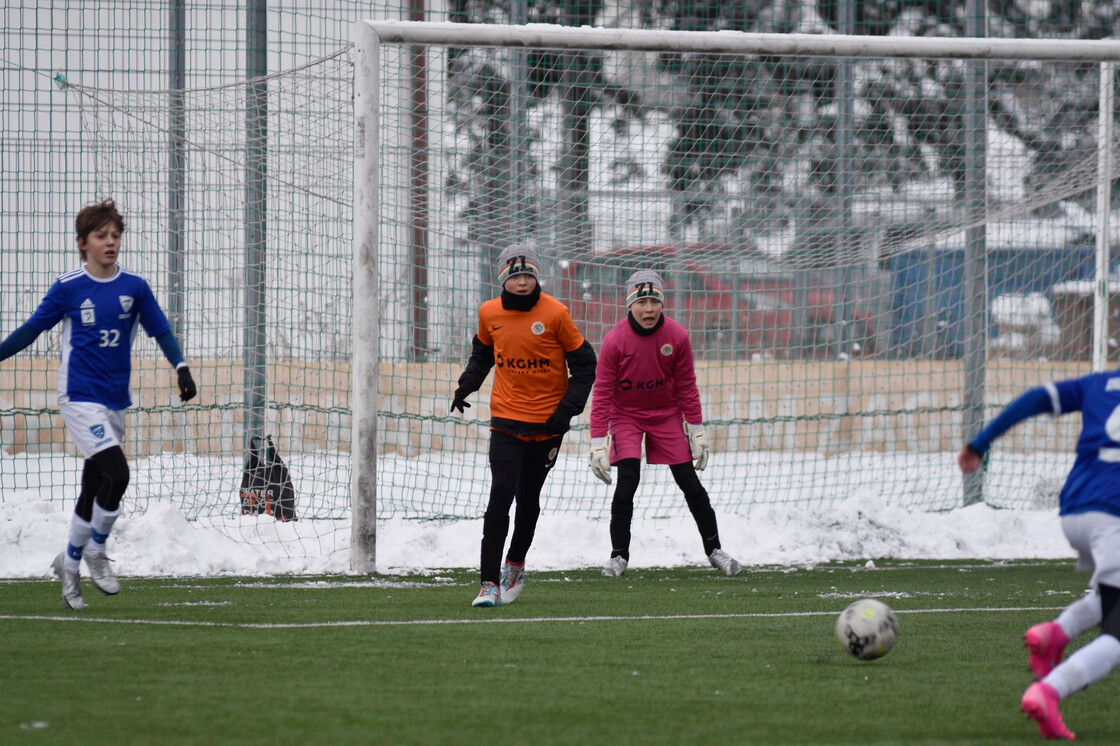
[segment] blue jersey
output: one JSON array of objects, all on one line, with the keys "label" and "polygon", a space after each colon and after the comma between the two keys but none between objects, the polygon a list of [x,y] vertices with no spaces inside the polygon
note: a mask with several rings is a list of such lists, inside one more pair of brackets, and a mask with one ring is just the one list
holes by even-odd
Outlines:
[{"label": "blue jersey", "polygon": [[116,273],[108,279],[95,278],[83,268],[58,277],[27,324],[41,331],[49,330],[61,321],[63,325],[61,360],[58,377],[58,398],[60,402],[95,402],[114,410],[130,407],[131,346],[139,323],[148,335],[154,337],[170,331],[170,323],[160,308],[148,284],[141,276],[118,266]]},{"label": "blue jersey", "polygon": [[1076,449],[1076,459],[1060,494],[1060,511],[1062,515],[1100,510],[1120,517],[1120,370],[1093,374],[1080,378],[1047,384],[1043,387],[1050,395],[1052,412],[1055,416],[1076,411],[1081,411],[1082,427]]}]

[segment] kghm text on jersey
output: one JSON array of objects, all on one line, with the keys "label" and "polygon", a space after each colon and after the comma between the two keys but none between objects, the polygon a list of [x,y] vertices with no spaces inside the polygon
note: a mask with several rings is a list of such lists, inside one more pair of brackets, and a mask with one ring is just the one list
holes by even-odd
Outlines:
[{"label": "kghm text on jersey", "polygon": [[663,377],[661,378],[634,382],[628,379],[623,379],[618,382],[619,389],[626,391],[632,390],[645,391],[650,391],[659,389],[667,385],[668,381]]},{"label": "kghm text on jersey", "polygon": [[506,358],[499,354],[496,357],[496,364],[498,368],[506,368],[522,370],[544,369],[551,370],[551,361],[547,358]]}]

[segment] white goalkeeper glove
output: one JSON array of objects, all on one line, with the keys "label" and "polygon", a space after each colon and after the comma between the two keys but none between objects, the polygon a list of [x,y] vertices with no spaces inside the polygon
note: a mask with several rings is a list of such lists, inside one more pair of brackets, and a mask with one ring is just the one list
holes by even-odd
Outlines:
[{"label": "white goalkeeper glove", "polygon": [[612,438],[609,434],[604,438],[591,438],[591,445],[589,463],[591,469],[595,476],[608,485],[612,484],[611,469],[609,458],[609,452]]},{"label": "white goalkeeper glove", "polygon": [[704,427],[701,425],[691,425],[685,421],[684,428],[687,437],[692,457],[695,461],[695,469],[702,472],[706,467],[708,460],[710,450]]}]

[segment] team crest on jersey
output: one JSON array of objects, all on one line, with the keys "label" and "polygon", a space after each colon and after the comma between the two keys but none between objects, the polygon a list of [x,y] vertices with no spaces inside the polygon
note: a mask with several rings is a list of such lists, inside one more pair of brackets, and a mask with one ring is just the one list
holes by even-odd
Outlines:
[{"label": "team crest on jersey", "polygon": [[89,427],[91,433],[95,438],[100,439],[105,436],[105,428],[103,424],[97,424]]},{"label": "team crest on jersey", "polygon": [[1109,378],[1106,383],[1106,392],[1120,390],[1120,378],[1114,378]]},{"label": "team crest on jersey", "polygon": [[548,461],[551,462],[555,460],[558,456],[559,448],[554,448],[549,451],[548,456]]},{"label": "team crest on jersey", "polygon": [[92,326],[96,324],[95,306],[91,300],[87,298],[82,303],[80,306],[80,318],[83,326]]},{"label": "team crest on jersey", "polygon": [[119,298],[122,310],[126,314],[130,312],[133,304],[134,300],[131,296],[121,295]]},{"label": "team crest on jersey", "polygon": [[660,353],[664,356],[669,356],[673,354],[674,349],[672,345],[668,343],[665,344],[660,347]]},{"label": "team crest on jersey", "polygon": [[545,329],[545,325],[540,321],[536,321],[531,325],[531,330],[533,334],[538,336],[544,333]]}]

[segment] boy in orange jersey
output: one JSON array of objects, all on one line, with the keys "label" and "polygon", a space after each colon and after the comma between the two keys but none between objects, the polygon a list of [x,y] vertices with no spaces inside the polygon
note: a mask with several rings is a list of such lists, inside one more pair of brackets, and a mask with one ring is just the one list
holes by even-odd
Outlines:
[{"label": "boy in orange jersey", "polygon": [[[555,463],[564,434],[569,430],[571,418],[582,412],[595,379],[596,353],[576,327],[566,306],[540,290],[537,253],[525,245],[512,245],[500,253],[497,278],[502,290],[500,296],[481,304],[477,333],[473,340],[471,358],[459,379],[450,410],[463,413],[470,405],[465,398],[479,389],[492,367],[497,367],[491,397],[491,438],[489,451],[492,485],[484,519],[480,566],[481,589],[471,606],[492,607],[515,601],[523,589],[526,554],[530,548],[540,511],[539,496],[549,472]],[[500,560],[510,522],[509,511],[516,500],[514,528],[504,563]]]}]

